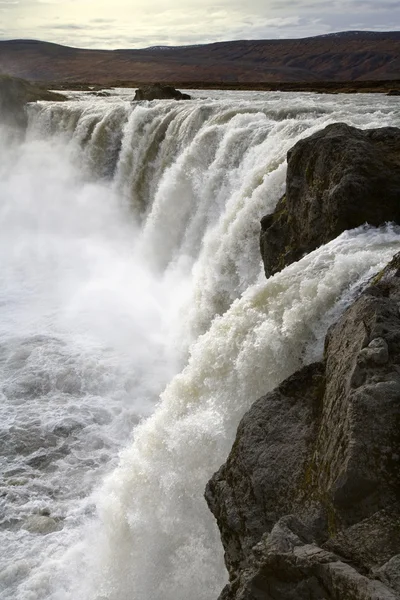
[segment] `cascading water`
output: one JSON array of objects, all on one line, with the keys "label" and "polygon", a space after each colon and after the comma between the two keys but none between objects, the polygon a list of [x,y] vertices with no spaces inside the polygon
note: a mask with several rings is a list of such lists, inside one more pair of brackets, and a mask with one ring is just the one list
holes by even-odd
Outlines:
[{"label": "cascading water", "polygon": [[82,96],[62,104],[40,104],[30,108],[30,125],[25,142],[1,149],[0,179],[1,267],[0,359],[1,395],[0,451],[2,470],[0,493],[0,598],[23,600],[208,600],[217,596],[226,578],[218,532],[202,496],[206,482],[227,456],[240,418],[252,402],[302,365],[320,357],[325,332],[364,281],[389,260],[400,245],[400,234],[390,226],[379,230],[362,228],[345,234],[266,281],[262,272],[258,243],[260,217],[272,211],[285,186],[285,153],[297,140],[330,123],[341,120],[360,127],[399,125],[399,114],[395,99],[369,95],[324,97],[311,94],[288,94],[195,92],[192,102],[151,102],[132,107],[119,91],[106,100]]}]

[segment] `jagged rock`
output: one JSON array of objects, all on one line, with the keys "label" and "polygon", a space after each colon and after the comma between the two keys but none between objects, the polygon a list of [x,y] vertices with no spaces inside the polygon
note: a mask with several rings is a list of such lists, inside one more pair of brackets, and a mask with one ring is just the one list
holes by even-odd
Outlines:
[{"label": "jagged rock", "polygon": [[[342,531],[328,540],[323,547],[343,557],[360,568],[372,572],[392,558],[397,553],[400,546],[400,503],[385,510],[379,511],[368,518]],[[400,569],[398,574],[400,582]]]},{"label": "jagged rock", "polygon": [[[230,581],[220,598],[234,600],[322,598],[340,600],[399,598],[396,588],[398,562],[390,560],[400,554],[400,326],[400,255],[399,253],[330,329],[326,338],[324,362],[305,367],[255,403],[242,419],[228,460],[207,484],[206,499],[217,520],[220,529]],[[299,540],[293,542],[289,529]]]},{"label": "jagged rock", "polygon": [[307,253],[335,238],[344,231],[366,223],[377,226],[389,221],[400,223],[400,129],[392,127],[360,131],[343,123],[335,123],[298,142],[288,153],[286,193],[281,199],[273,213],[264,217],[261,222],[260,246],[267,277],[300,258]]},{"label": "jagged rock", "polygon": [[392,89],[387,92],[388,97],[389,96],[400,96],[400,90],[396,89]]},{"label": "jagged rock", "polygon": [[30,83],[25,80],[16,78],[6,75],[0,75],[0,123],[15,127],[25,128],[27,124],[26,103],[33,102],[40,100],[63,101],[66,99],[63,95],[48,91]]},{"label": "jagged rock", "polygon": [[388,585],[393,589],[400,595],[400,555],[397,555],[392,558],[384,565],[378,570],[376,574],[378,578]]},{"label": "jagged rock", "polygon": [[135,94],[134,101],[148,100],[163,99],[169,99],[184,100],[191,99],[190,95],[183,93],[171,86],[163,84],[153,84],[140,87],[136,90]]},{"label": "jagged rock", "polygon": [[319,547],[313,542],[304,539],[305,526],[292,516],[280,520],[273,529],[270,535],[265,535],[253,550],[252,562],[234,581],[223,590],[220,600],[342,600],[346,599],[357,600],[399,600],[395,590],[388,587],[382,581],[372,580],[363,575],[350,565],[345,563],[336,555]]}]

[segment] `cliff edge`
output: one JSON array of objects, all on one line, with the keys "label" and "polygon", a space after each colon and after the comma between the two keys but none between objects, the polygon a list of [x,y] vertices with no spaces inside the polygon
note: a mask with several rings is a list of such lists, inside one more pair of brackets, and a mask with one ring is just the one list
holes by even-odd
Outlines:
[{"label": "cliff edge", "polygon": [[48,91],[23,79],[16,78],[6,75],[0,75],[0,123],[13,127],[25,128],[27,124],[27,118],[26,107],[27,103],[41,100],[56,101],[63,101],[66,99],[63,95]]},{"label": "cliff edge", "polygon": [[[218,523],[230,581],[220,596],[221,600],[388,600],[400,599],[400,252],[369,285],[328,331],[323,361],[306,366],[254,403],[239,425],[235,442],[227,461],[211,479],[206,488],[206,500]],[[262,234],[273,228],[274,243],[279,240],[278,222],[283,223],[280,244],[284,248],[288,238],[301,255],[353,225],[354,207],[364,207],[361,223],[377,214],[377,223],[399,217],[398,170],[400,131],[390,128],[362,132],[338,123],[297,144],[289,153],[288,190],[293,201],[293,212],[283,213],[280,205]],[[364,145],[375,144],[376,168],[357,173],[361,188],[353,187],[345,165],[354,173]],[[339,142],[345,134],[361,145],[358,154]],[[309,222],[310,228],[290,223],[297,211]],[[318,214],[309,209],[312,198],[317,202]],[[273,270],[283,266],[275,257]],[[296,178],[289,181],[295,168]],[[318,196],[316,189],[325,190]],[[364,189],[372,190],[369,197]]]}]

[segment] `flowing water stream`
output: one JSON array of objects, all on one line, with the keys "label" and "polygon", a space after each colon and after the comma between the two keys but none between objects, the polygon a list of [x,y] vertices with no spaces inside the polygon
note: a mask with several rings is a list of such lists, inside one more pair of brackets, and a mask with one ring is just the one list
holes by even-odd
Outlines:
[{"label": "flowing water stream", "polygon": [[4,132],[0,140],[0,466],[0,599],[12,600],[213,600],[226,582],[219,532],[202,496],[206,482],[227,456],[240,418],[251,403],[301,366],[321,357],[325,332],[365,282],[400,249],[400,234],[396,228],[362,228],[346,233],[268,280],[264,277],[258,246],[259,218],[273,210],[285,187],[286,153],[295,142],[332,122],[344,121],[362,128],[400,124],[398,100],[378,95],[343,96],[242,92],[194,92],[194,101],[131,104],[126,91],[115,89],[107,99],[76,93],[65,103],[40,103],[32,107],[26,140],[7,144]]}]

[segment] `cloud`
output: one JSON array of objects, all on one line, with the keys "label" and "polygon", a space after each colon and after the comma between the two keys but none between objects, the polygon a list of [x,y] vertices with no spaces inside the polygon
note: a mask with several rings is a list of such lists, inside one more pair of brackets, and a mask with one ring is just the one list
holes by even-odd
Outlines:
[{"label": "cloud", "polygon": [[103,23],[107,24],[114,23],[118,20],[114,19],[110,19],[98,18],[94,18],[96,19],[91,19],[91,22],[94,23]]},{"label": "cloud", "polygon": [[13,1],[7,0],[0,0],[0,9],[6,10],[10,9],[14,9],[18,7],[20,3],[18,0],[11,0]]},{"label": "cloud", "polygon": [[233,39],[250,39],[291,37],[296,38],[352,29],[396,29],[395,23],[400,22],[400,3],[396,0],[332,0],[328,3],[316,0],[219,0],[215,3],[210,0],[186,0],[184,9],[180,0],[134,0],[100,0],[0,0],[0,8],[2,16],[2,29],[7,32],[7,38],[38,38],[77,47],[110,48],[121,48],[204,43]]},{"label": "cloud", "polygon": [[39,28],[49,30],[77,30],[77,31],[81,30],[85,31],[88,27],[85,25],[81,25],[69,23],[61,24],[56,24],[51,24],[41,25],[37,27]]},{"label": "cloud", "polygon": [[391,10],[399,8],[399,3],[397,0],[393,1],[389,0],[379,0],[379,3],[375,0],[354,0],[349,3],[342,0],[337,0],[334,4],[341,7],[343,9],[350,11],[363,9],[373,11]]}]

